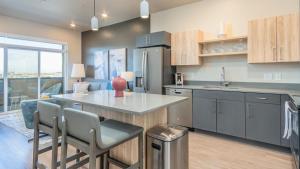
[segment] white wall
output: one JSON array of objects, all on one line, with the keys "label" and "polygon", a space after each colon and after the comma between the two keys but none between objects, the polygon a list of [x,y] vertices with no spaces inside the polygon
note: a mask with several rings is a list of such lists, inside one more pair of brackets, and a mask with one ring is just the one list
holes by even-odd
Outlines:
[{"label": "white wall", "polygon": [[62,42],[66,43],[68,46],[68,62],[67,60],[68,66],[68,86],[65,86],[69,89],[71,89],[72,84],[73,81],[70,77],[72,65],[74,63],[81,63],[81,32],[69,29],[65,29],[47,25],[37,23],[18,19],[0,15],[0,32],[3,33],[25,36],[36,38],[40,38],[45,39]]},{"label": "white wall", "polygon": [[[161,31],[163,30],[171,32],[200,29],[205,32],[205,39],[214,38],[218,31],[220,21],[226,22],[227,26],[232,27],[232,35],[247,35],[247,24],[248,20],[271,16],[282,15],[299,11],[299,0],[203,0],[196,3],[191,4],[155,13],[151,15],[151,32]],[[227,80],[245,82],[263,82],[286,83],[300,83],[300,63],[280,64],[247,64],[247,60],[245,56],[229,56],[227,57],[221,57],[205,58],[203,66],[186,66],[184,67],[178,66],[176,71],[185,73],[185,79],[188,80],[219,81],[220,79],[219,75],[222,66],[225,66],[227,75]],[[282,73],[282,80],[264,80],[264,73]]]}]

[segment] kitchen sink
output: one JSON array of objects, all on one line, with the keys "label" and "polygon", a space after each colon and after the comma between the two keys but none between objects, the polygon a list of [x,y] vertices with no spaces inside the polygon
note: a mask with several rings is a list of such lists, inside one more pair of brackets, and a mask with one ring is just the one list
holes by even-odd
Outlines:
[{"label": "kitchen sink", "polygon": [[236,87],[232,87],[220,86],[219,86],[205,86],[202,88],[211,89],[223,89],[236,90],[240,88]]},{"label": "kitchen sink", "polygon": [[230,89],[240,89],[237,87],[225,87],[223,88]]},{"label": "kitchen sink", "polygon": [[223,87],[219,86],[205,86],[202,88],[213,89],[217,89],[215,88],[219,89]]}]

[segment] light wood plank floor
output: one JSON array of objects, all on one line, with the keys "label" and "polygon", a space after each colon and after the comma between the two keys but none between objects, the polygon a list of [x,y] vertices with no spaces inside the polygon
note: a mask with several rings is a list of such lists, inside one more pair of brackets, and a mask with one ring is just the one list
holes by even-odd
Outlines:
[{"label": "light wood plank floor", "polygon": [[[209,134],[194,132],[191,133],[189,133],[190,169],[293,169],[293,165],[292,156],[287,152],[271,148],[267,148],[230,139]],[[25,139],[19,138],[23,136],[8,127],[0,125],[0,169],[29,169],[31,165],[31,145],[27,143]],[[40,161],[44,163],[49,167],[51,162],[51,155],[50,152],[40,156]],[[74,149],[70,149],[71,153],[70,154],[74,152]]]},{"label": "light wood plank floor", "polygon": [[238,141],[234,141],[230,139],[204,134],[194,133],[190,133],[189,141],[190,145],[190,169],[293,169],[293,163],[291,154],[285,151],[281,151],[269,148],[264,148],[264,147]]}]

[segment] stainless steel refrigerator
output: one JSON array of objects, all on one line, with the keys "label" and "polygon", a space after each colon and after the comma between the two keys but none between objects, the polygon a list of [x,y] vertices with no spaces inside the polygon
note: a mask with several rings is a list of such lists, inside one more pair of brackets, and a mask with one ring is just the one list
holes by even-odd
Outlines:
[{"label": "stainless steel refrigerator", "polygon": [[136,92],[144,92],[156,94],[164,94],[163,89],[163,85],[174,84],[174,75],[176,68],[171,66],[171,52],[170,48],[166,47],[151,47],[145,48],[134,49],[133,60],[133,70],[135,74],[133,89]]}]

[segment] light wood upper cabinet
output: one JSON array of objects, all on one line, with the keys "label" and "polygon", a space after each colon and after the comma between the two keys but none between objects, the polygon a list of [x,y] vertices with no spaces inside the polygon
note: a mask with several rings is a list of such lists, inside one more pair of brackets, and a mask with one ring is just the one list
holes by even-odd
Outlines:
[{"label": "light wood upper cabinet", "polygon": [[275,62],[277,62],[277,55],[276,48],[277,44],[276,35],[276,17],[270,17],[272,18],[268,18],[264,19],[265,28],[264,43],[264,62],[270,63]]},{"label": "light wood upper cabinet", "polygon": [[[258,19],[260,20],[255,20],[249,21],[248,26],[248,63],[258,63],[265,62],[265,51],[266,35],[265,33],[267,29],[265,24],[267,19]],[[275,36],[276,38],[276,34],[275,32]]]},{"label": "light wood upper cabinet", "polygon": [[299,15],[297,14],[292,14],[288,15],[282,16],[277,17],[277,46],[278,60],[281,62],[300,61],[299,42]]},{"label": "light wood upper cabinet", "polygon": [[201,61],[199,57],[200,53],[199,45],[199,41],[203,39],[203,34],[201,31],[195,30],[196,31],[192,31],[180,32],[172,33],[171,40],[171,64],[174,65],[200,65]]},{"label": "light wood upper cabinet", "polygon": [[267,18],[249,21],[248,26],[248,63],[267,63],[290,62],[296,62],[300,61],[299,50],[299,15],[295,14],[290,14],[290,15],[274,17]]}]

